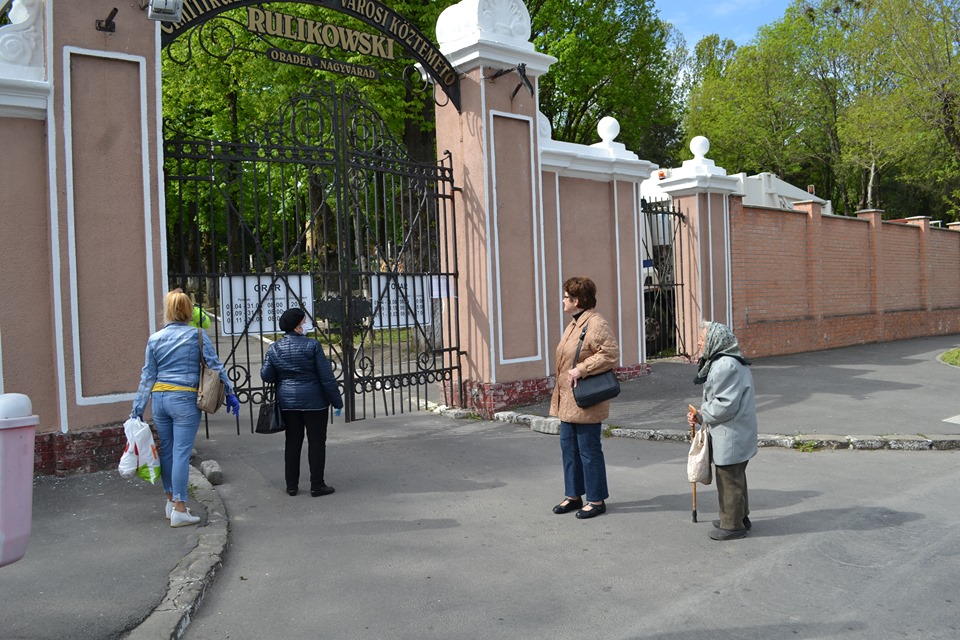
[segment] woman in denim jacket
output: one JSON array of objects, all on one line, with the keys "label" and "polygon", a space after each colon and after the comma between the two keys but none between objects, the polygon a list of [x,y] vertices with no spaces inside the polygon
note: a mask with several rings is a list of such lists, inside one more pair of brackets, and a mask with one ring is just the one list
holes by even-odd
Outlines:
[{"label": "woman in denim jacket", "polygon": [[280,406],[285,427],[285,469],[286,491],[291,497],[298,494],[301,453],[305,430],[308,440],[308,457],[310,468],[311,496],[317,497],[334,493],[334,488],[325,484],[325,446],[329,408],[332,404],[338,417],[343,406],[341,395],[329,361],[324,354],[322,346],[318,341],[302,334],[306,316],[302,309],[295,308],[284,311],[279,320],[279,327],[286,334],[268,349],[260,372],[264,382],[277,384],[277,400]]},{"label": "woman in denim jacket", "polygon": [[227,376],[207,335],[202,331],[188,325],[193,313],[193,305],[185,294],[177,290],[167,294],[165,300],[165,326],[148,339],[140,383],[133,406],[132,416],[142,418],[148,399],[151,403],[153,419],[159,439],[161,478],[166,496],[165,516],[170,519],[171,527],[195,525],[201,520],[186,508],[190,456],[199,426],[201,411],[196,405],[200,363],[200,339],[207,368],[217,370],[228,391],[227,400],[228,410],[238,416],[240,406]]}]

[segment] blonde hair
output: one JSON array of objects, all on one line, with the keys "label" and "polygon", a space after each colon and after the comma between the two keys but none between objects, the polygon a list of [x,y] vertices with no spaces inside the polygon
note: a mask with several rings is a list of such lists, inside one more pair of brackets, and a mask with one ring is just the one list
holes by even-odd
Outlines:
[{"label": "blonde hair", "polygon": [[192,319],[193,305],[188,296],[179,290],[175,290],[168,293],[165,298],[164,307],[164,316],[166,322],[187,322]]}]

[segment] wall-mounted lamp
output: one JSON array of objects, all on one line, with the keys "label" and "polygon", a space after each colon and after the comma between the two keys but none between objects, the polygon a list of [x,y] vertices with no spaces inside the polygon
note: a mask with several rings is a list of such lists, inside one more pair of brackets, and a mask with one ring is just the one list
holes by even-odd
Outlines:
[{"label": "wall-mounted lamp", "polygon": [[156,21],[169,22],[179,22],[181,19],[184,1],[182,0],[149,0],[148,19]]},{"label": "wall-mounted lamp", "polygon": [[116,26],[114,19],[118,12],[118,8],[113,8],[112,10],[105,20],[96,20],[96,30],[113,33],[116,31]]}]

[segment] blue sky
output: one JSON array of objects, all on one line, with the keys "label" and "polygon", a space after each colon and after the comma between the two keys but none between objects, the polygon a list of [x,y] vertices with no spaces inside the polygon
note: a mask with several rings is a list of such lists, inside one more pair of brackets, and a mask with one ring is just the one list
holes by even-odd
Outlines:
[{"label": "blue sky", "polygon": [[739,46],[748,43],[755,35],[759,26],[771,23],[782,17],[792,0],[654,0],[662,20],[672,23],[685,37],[688,49],[692,49],[703,36],[716,33],[722,37],[731,39]]}]

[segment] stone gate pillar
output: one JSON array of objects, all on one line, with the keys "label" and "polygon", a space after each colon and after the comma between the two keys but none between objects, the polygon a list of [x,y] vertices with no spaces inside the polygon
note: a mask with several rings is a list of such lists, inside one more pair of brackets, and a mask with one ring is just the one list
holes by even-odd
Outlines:
[{"label": "stone gate pillar", "polygon": [[[683,162],[682,167],[669,170],[659,182],[659,187],[673,199],[674,207],[684,214],[682,247],[686,255],[677,257],[682,269],[680,281],[686,285],[682,293],[688,311],[678,328],[684,343],[695,349],[701,320],[721,322],[733,328],[730,228],[730,216],[742,207],[738,179],[726,175],[725,169],[716,166],[714,161],[705,157],[709,149],[709,141],[704,136],[697,136],[690,142],[690,149],[695,158]],[[683,308],[684,301],[678,301],[678,307]]]},{"label": "stone gate pillar", "polygon": [[530,41],[531,27],[528,11],[521,0],[465,0],[445,10],[437,22],[437,41],[442,52],[461,74],[462,111],[458,112],[450,103],[436,108],[438,153],[452,152],[455,183],[461,189],[456,198],[456,247],[459,269],[458,303],[467,405],[486,415],[495,407],[508,405],[511,397],[525,392],[516,385],[503,384],[508,381],[536,380],[530,384],[546,385],[547,345],[541,319],[545,300],[542,253],[538,135],[537,82],[556,59],[536,52]]},{"label": "stone gate pillar", "polygon": [[41,421],[37,430],[36,471],[57,474],[115,466],[124,441],[121,423],[126,419],[139,378],[146,337],[162,323],[161,299],[165,288],[162,214],[160,129],[159,28],[135,2],[118,4],[110,0],[59,1],[47,0],[13,0],[9,24],[0,28],[0,274],[0,392],[28,394]]}]

